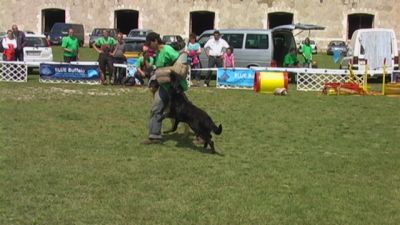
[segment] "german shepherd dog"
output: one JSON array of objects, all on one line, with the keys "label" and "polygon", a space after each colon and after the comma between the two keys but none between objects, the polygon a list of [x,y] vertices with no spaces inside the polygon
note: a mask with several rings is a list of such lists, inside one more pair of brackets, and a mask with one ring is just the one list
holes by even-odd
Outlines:
[{"label": "german shepherd dog", "polygon": [[170,118],[175,120],[172,129],[163,133],[168,133],[176,131],[179,123],[182,122],[187,123],[197,136],[204,140],[204,149],[209,145],[213,153],[215,153],[214,142],[210,139],[212,139],[211,131],[218,135],[222,133],[222,126],[221,124],[217,127],[209,115],[203,110],[194,105],[192,102],[190,102],[177,81],[171,75],[171,82],[172,86],[170,90],[170,108],[168,112],[164,113],[160,120],[161,121],[166,118]]}]

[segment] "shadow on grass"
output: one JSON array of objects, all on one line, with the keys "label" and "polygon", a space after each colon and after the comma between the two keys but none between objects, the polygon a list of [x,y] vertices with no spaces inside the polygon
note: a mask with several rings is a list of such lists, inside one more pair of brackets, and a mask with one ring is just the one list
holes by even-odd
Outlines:
[{"label": "shadow on grass", "polygon": [[166,141],[171,140],[176,141],[176,147],[183,148],[189,148],[195,151],[202,153],[216,155],[220,156],[224,156],[224,154],[218,152],[218,148],[214,154],[209,148],[209,147],[206,149],[203,148],[203,145],[197,145],[193,143],[193,135],[192,133],[188,134],[176,133],[172,133],[168,134],[164,134],[163,136]]}]

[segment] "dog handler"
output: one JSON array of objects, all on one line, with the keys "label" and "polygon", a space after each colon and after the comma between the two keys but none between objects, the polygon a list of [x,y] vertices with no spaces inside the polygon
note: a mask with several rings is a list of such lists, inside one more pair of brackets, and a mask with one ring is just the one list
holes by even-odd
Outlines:
[{"label": "dog handler", "polygon": [[152,32],[146,36],[147,46],[157,52],[154,60],[154,64],[156,68],[154,75],[159,85],[158,89],[155,91],[150,115],[149,128],[149,137],[141,144],[155,144],[160,143],[162,138],[161,133],[162,123],[161,119],[164,110],[168,104],[169,100],[169,90],[171,87],[170,78],[170,74],[173,73],[181,78],[179,82],[183,89],[187,91],[188,85],[186,79],[184,79],[187,74],[188,66],[181,63],[180,56],[178,52],[168,45],[164,45],[159,34]]}]

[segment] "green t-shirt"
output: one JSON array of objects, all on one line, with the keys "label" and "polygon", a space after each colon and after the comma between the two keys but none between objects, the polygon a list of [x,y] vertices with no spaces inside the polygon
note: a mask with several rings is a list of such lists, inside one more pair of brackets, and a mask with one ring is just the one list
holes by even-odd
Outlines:
[{"label": "green t-shirt", "polygon": [[[179,51],[178,53],[175,49],[168,45],[164,45],[162,49],[158,51],[157,50],[156,56],[154,61],[154,65],[158,68],[166,67],[168,66],[172,66],[179,56]],[[188,89],[188,84],[186,80],[187,79],[182,79],[179,81],[184,91]],[[167,83],[160,85],[168,91],[171,87],[170,83]]]},{"label": "green t-shirt", "polygon": [[170,66],[172,66],[179,56],[179,52],[178,52],[170,46],[168,45],[164,45],[162,49],[156,52],[155,62],[154,62],[156,67],[159,68]]},{"label": "green t-shirt", "polygon": [[107,53],[111,52],[112,48],[117,44],[117,42],[114,38],[110,37],[109,36],[106,40],[104,37],[101,37],[97,39],[95,43],[97,47],[98,46],[99,46],[103,52]]},{"label": "green t-shirt", "polygon": [[307,63],[311,62],[312,58],[312,47],[310,45],[304,44],[302,47],[303,53],[304,59],[305,57],[306,63]]},{"label": "green t-shirt", "polygon": [[75,37],[67,36],[62,39],[62,48],[66,48],[73,51],[73,52],[64,51],[64,56],[69,57],[76,57],[78,52],[79,44],[79,40]]},{"label": "green t-shirt", "polygon": [[297,56],[294,54],[292,54],[288,53],[284,58],[283,66],[293,66],[297,64],[298,63]]},{"label": "green t-shirt", "polygon": [[[136,62],[135,66],[138,68],[145,69],[143,68],[144,66],[144,59],[142,55],[141,58],[140,56]],[[147,61],[148,65],[148,66],[152,66],[154,63],[154,59],[151,57],[149,57]]]}]

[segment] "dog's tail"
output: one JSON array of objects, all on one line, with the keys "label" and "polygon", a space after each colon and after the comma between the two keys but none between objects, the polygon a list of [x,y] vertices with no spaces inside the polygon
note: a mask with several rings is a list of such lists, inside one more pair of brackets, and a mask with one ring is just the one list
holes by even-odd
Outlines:
[{"label": "dog's tail", "polygon": [[220,135],[222,132],[222,124],[221,124],[217,127],[215,126],[213,130],[214,133],[218,135]]}]

